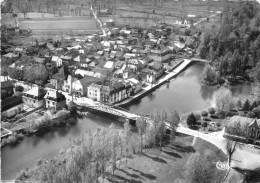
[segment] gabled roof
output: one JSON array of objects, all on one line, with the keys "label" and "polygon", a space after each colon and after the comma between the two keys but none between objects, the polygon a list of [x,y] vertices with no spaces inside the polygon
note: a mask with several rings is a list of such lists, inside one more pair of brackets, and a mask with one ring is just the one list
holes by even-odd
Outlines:
[{"label": "gabled roof", "polygon": [[64,67],[61,67],[58,72],[59,73],[54,74],[52,77],[52,79],[65,80],[67,77],[67,73],[65,71]]},{"label": "gabled roof", "polygon": [[248,125],[249,127],[257,124],[259,129],[260,127],[260,119],[254,119],[245,117],[237,116],[233,116],[226,125],[227,129],[229,127],[235,127],[235,125],[238,121],[242,127],[243,126]]},{"label": "gabled roof", "polygon": [[48,99],[58,101],[65,100],[65,96],[61,93],[56,90],[52,89],[50,89],[46,92],[48,93],[43,97],[46,99]]},{"label": "gabled roof", "polygon": [[59,58],[60,60],[60,57],[58,56],[52,56],[51,62],[52,61],[53,61],[57,62]]},{"label": "gabled roof", "polygon": [[46,94],[46,91],[43,89],[38,88],[40,87],[33,87],[32,89],[26,92],[24,92],[25,95],[29,95],[37,97],[40,97]]}]

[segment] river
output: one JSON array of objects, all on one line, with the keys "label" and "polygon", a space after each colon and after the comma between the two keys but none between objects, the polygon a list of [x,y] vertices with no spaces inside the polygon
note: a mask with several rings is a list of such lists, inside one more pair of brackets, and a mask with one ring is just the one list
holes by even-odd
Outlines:
[{"label": "river", "polygon": [[[25,137],[21,143],[13,147],[9,146],[3,148],[1,153],[2,159],[1,174],[2,172],[2,180],[13,179],[17,173],[22,169],[34,165],[40,159],[44,159],[52,157],[59,153],[60,149],[67,149],[70,144],[70,140],[81,135],[89,130],[93,130],[99,127],[107,127],[114,121],[100,117],[92,115],[87,118],[79,119],[77,124],[71,127],[63,128],[40,135],[34,135],[30,137]],[[212,98],[213,94],[217,89],[210,87],[200,85],[200,75],[204,67],[204,64],[193,64],[183,72],[176,78],[165,84],[139,101],[126,108],[134,113],[143,114],[147,114],[155,109],[160,110],[164,108],[169,111],[176,110],[181,114],[207,108],[211,105]],[[250,94],[251,90],[251,85],[249,84],[234,86],[231,90],[235,95],[242,94]],[[122,124],[118,122],[114,122],[118,128],[122,128]]]}]

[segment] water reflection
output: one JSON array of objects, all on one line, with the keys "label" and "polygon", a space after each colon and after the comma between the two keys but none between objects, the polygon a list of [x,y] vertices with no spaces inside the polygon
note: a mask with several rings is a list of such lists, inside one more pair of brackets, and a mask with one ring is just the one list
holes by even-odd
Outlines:
[{"label": "water reflection", "polygon": [[208,100],[210,99],[211,101],[214,92],[217,90],[216,87],[207,86],[203,85],[202,84],[200,89],[201,95],[201,96],[204,100]]}]

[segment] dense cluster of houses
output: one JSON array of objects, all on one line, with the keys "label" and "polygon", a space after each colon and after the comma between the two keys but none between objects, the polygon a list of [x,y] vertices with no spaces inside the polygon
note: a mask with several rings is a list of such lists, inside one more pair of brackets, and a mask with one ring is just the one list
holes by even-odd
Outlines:
[{"label": "dense cluster of houses", "polygon": [[[65,38],[61,40],[48,40],[42,41],[36,40],[33,46],[25,48],[7,48],[1,57],[4,62],[10,63],[7,68],[8,73],[15,73],[15,78],[10,77],[16,80],[15,86],[19,85],[23,85],[24,91],[22,102],[28,106],[39,107],[43,106],[58,109],[64,107],[64,97],[61,92],[80,97],[85,97],[107,104],[113,104],[121,101],[141,91],[143,86],[156,83],[158,79],[164,74],[166,64],[171,61],[175,53],[183,49],[184,46],[178,43],[179,37],[173,38],[172,33],[172,27],[162,23],[161,25],[147,29],[137,28],[139,27],[132,28],[128,26],[109,28],[109,36],[104,37],[96,34],[83,37]],[[24,75],[28,73],[29,70],[32,66],[37,68],[37,80],[33,83],[28,83],[30,75],[25,79]],[[33,88],[32,84],[40,86]],[[71,100],[67,98],[67,103]],[[5,103],[3,99],[1,103]]]}]

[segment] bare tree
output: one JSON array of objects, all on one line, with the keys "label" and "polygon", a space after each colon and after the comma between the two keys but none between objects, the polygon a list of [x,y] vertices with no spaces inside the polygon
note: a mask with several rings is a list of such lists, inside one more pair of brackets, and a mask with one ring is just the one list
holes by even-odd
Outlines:
[{"label": "bare tree", "polygon": [[124,127],[124,131],[125,135],[124,133],[125,141],[125,150],[126,156],[125,154],[126,166],[127,164],[128,150],[129,150],[128,145],[129,147],[129,141],[131,134],[131,128],[128,120],[126,123],[125,121]]},{"label": "bare tree", "polygon": [[139,136],[140,136],[141,144],[140,142],[141,146],[140,144],[141,153],[142,153],[143,143],[143,135],[145,135],[145,131],[147,127],[147,123],[145,118],[142,116],[136,121],[136,124]]},{"label": "bare tree", "polygon": [[227,144],[226,145],[228,157],[228,162],[229,166],[230,166],[232,158],[232,154],[234,153],[237,143],[236,141],[228,140],[227,139]]},{"label": "bare tree", "polygon": [[180,122],[180,117],[176,110],[175,110],[172,112],[171,113],[169,121],[170,127],[171,128],[170,131],[171,129],[170,134],[170,139],[171,143],[173,141],[176,134],[176,129],[178,126]]}]

